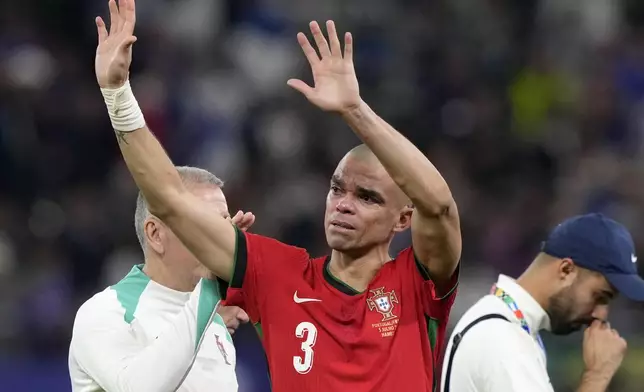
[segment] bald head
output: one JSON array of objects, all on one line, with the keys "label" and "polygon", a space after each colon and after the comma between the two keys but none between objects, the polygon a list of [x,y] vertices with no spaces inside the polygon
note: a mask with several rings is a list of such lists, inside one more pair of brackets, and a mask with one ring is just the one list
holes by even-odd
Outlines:
[{"label": "bald head", "polygon": [[412,204],[409,199],[395,183],[379,160],[370,148],[365,144],[360,144],[349,151],[340,162],[336,171],[336,175],[340,172],[347,169],[360,172],[362,174],[372,178],[383,187],[385,192],[388,193],[389,199],[393,199],[398,208]]},{"label": "bald head", "polygon": [[389,174],[372,151],[365,145],[359,145],[348,152],[339,163],[332,176],[326,204],[325,223],[327,242],[332,249],[343,252],[366,252],[375,247],[387,249],[395,233],[406,230],[410,226],[412,213],[408,199]]},{"label": "bald head", "polygon": [[345,158],[352,157],[358,160],[366,162],[373,162],[381,165],[379,161],[373,152],[364,144],[360,144],[349,151],[345,156]]}]

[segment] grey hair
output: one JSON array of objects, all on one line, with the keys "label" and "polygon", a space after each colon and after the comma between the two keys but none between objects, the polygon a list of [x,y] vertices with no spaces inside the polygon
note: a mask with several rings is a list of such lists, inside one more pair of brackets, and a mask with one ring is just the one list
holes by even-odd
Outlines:
[{"label": "grey hair", "polygon": [[[224,188],[224,182],[219,178],[207,170],[195,167],[185,166],[178,166],[176,168],[183,183],[189,186],[192,185],[212,185],[220,188]],[[137,197],[134,221],[135,230],[137,237],[144,254],[146,253],[146,240],[144,226],[145,221],[150,215],[147,203],[142,193],[140,190]]]}]

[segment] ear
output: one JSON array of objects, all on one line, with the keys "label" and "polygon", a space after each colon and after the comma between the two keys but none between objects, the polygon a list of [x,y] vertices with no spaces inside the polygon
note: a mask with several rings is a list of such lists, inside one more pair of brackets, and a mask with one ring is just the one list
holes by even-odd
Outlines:
[{"label": "ear", "polygon": [[167,236],[163,223],[154,216],[150,216],[145,220],[144,225],[144,230],[148,246],[156,253],[162,255],[165,251],[164,243]]},{"label": "ear", "polygon": [[409,206],[405,206],[399,213],[399,218],[394,228],[394,232],[401,232],[407,230],[411,225],[411,219],[413,211],[413,207]]},{"label": "ear", "polygon": [[573,260],[569,258],[564,258],[558,261],[557,267],[558,269],[557,273],[560,280],[565,281],[571,282],[575,280],[580,271],[579,267],[575,264]]}]

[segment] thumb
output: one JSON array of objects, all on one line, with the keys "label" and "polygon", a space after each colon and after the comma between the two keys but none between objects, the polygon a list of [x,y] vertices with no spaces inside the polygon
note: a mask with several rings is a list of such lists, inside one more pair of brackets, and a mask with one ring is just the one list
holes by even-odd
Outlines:
[{"label": "thumb", "polygon": [[127,38],[123,40],[123,41],[121,44],[121,48],[124,50],[129,50],[133,44],[137,41],[137,37],[133,36],[131,36]]},{"label": "thumb", "polygon": [[237,317],[242,323],[246,323],[249,321],[249,317],[247,313],[242,309],[240,308],[238,312]]},{"label": "thumb", "polygon": [[313,91],[313,88],[301,80],[297,79],[290,79],[287,81],[287,85],[294,89],[298,91],[307,97],[309,97]]}]

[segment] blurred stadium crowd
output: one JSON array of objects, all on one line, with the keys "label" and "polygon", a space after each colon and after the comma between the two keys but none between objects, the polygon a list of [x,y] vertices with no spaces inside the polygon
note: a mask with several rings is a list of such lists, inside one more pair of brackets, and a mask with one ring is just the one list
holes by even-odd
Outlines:
[{"label": "blurred stadium crowd", "polygon": [[[254,230],[322,254],[326,251],[321,221],[329,176],[338,160],[358,139],[337,119],[318,111],[285,85],[287,78],[308,73],[294,35],[311,20],[334,19],[341,31],[352,30],[356,41],[356,66],[364,100],[426,152],[447,179],[458,202],[463,224],[464,264],[460,295],[451,318],[455,322],[469,305],[488,290],[498,271],[516,276],[529,263],[550,225],[568,215],[599,210],[629,226],[641,251],[644,247],[644,163],[642,156],[644,120],[644,3],[633,0],[369,0],[137,0],[138,17],[132,83],[148,122],[176,163],[208,168],[227,182],[225,190],[231,209],[252,210],[258,218]],[[72,320],[79,305],[93,293],[116,281],[142,258],[133,229],[136,188],[123,164],[92,72],[96,37],[93,16],[107,14],[107,0],[26,0],[0,3],[0,358],[3,365],[23,358],[47,358],[64,370]],[[644,343],[642,306],[618,301],[611,311],[611,322],[629,341],[630,351],[614,391],[634,391],[643,379]],[[579,335],[549,346],[549,361],[556,390],[565,391],[576,383],[581,370]],[[258,373],[242,357],[240,366],[250,374]],[[262,359],[256,344],[248,355]],[[400,237],[395,246],[403,247],[409,238]]]}]

